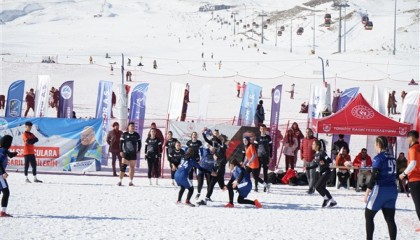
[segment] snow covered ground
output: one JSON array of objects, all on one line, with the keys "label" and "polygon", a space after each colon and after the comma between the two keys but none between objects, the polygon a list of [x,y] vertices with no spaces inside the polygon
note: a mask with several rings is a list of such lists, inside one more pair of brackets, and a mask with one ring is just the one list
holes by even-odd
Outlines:
[{"label": "snow covered ground", "polygon": [[[274,186],[271,194],[250,192],[249,199],[259,199],[263,205],[262,210],[236,204],[234,209],[227,209],[222,207],[228,200],[227,192],[220,191],[217,186],[212,198],[215,201],[208,205],[193,208],[176,204],[178,189],[172,186],[169,179],[160,180],[160,186],[149,186],[146,178],[134,178],[135,187],[128,187],[126,181],[123,187],[116,186],[117,179],[112,177],[40,175],[40,179],[44,180],[43,184],[25,184],[23,173],[11,173],[9,179],[11,194],[9,211],[15,217],[1,220],[2,239],[175,239],[327,239],[349,239],[359,240],[365,238],[363,193],[357,193],[352,190],[330,188],[332,194],[339,204],[335,208],[321,209],[322,198],[316,194],[307,196],[305,187]],[[413,206],[412,199],[400,194],[397,202],[396,221],[398,228],[398,239],[418,239],[418,233],[413,232],[418,225]],[[375,239],[388,239],[387,227],[380,212],[376,217]],[[202,194],[206,194],[204,188]]]},{"label": "snow covered ground", "polygon": [[[214,12],[214,21],[210,13],[199,13],[198,9],[204,2],[188,0],[119,1],[115,0],[60,0],[42,1],[4,0],[0,6],[1,56],[0,94],[6,94],[8,86],[15,80],[26,79],[26,89],[35,88],[38,75],[50,74],[54,88],[69,80],[75,80],[75,110],[79,117],[91,117],[95,114],[96,94],[99,80],[108,80],[120,84],[121,53],[132,60],[132,66],[125,66],[133,75],[132,87],[141,82],[150,82],[147,104],[146,125],[155,120],[162,129],[166,117],[170,82],[190,83],[191,89],[187,120],[198,116],[199,88],[205,83],[211,86],[211,100],[208,106],[208,119],[231,119],[238,114],[241,100],[236,98],[235,81],[254,83],[263,87],[266,115],[270,114],[271,88],[282,83],[286,91],[295,82],[295,100],[290,100],[286,92],[282,95],[280,124],[286,125],[289,120],[300,122],[303,129],[306,115],[298,113],[301,103],[308,100],[310,84],[322,84],[321,63],[317,56],[329,61],[329,66],[325,68],[326,80],[335,88],[343,89],[358,86],[368,101],[374,84],[398,91],[419,91],[418,86],[407,86],[409,79],[419,80],[419,13],[417,0],[398,0],[397,23],[397,55],[392,56],[393,34],[393,1],[383,0],[374,1],[362,0],[349,1],[345,52],[337,54],[338,10],[331,7],[331,0],[315,7],[316,54],[311,56],[313,16],[312,8],[303,4],[309,0],[280,1],[276,0],[210,0],[214,4],[230,4],[238,6],[234,10]],[[233,210],[219,207],[227,201],[227,194],[220,191],[214,193],[214,204],[208,207],[192,208],[175,205],[177,190],[166,180],[161,180],[161,185],[150,187],[143,178],[136,179],[137,187],[115,187],[116,178],[92,176],[41,175],[46,184],[23,184],[23,175],[12,173],[9,179],[12,194],[9,210],[17,218],[2,220],[0,228],[6,239],[108,239],[126,236],[130,239],[293,239],[364,239],[363,194],[352,191],[331,189],[339,204],[335,209],[320,209],[321,199],[318,195],[308,196],[302,187],[275,186],[272,195],[250,193],[250,198],[259,198],[266,208],[258,210],[239,206]],[[400,239],[416,239],[413,228],[418,227],[412,201],[401,194],[397,203],[397,222]],[[261,9],[273,20],[265,31],[264,45],[260,44],[261,27],[253,33],[242,28],[244,23],[261,22]],[[387,239],[386,224],[378,213],[376,235],[377,239]],[[366,13],[374,22],[374,29],[366,32],[360,22],[361,15]],[[221,24],[217,20],[232,22],[231,11],[237,11],[236,19],[243,20],[234,31],[233,25]],[[322,26],[325,12],[331,13],[333,23],[330,30]],[[58,64],[40,64],[43,56],[58,57]],[[357,153],[364,143],[354,137],[350,147]],[[286,28],[276,45],[276,24]],[[296,35],[297,27],[305,27],[303,36]],[[150,64],[156,59],[159,68],[154,70]],[[110,64],[114,62],[114,74],[110,75]],[[207,71],[201,71],[204,60],[207,64]],[[93,56],[94,64],[88,64],[89,56]],[[401,108],[401,100],[398,96],[398,112]],[[136,67],[140,60],[146,66]],[[51,108],[48,116],[56,116]],[[221,70],[216,64],[222,60]],[[107,52],[111,59],[104,58]],[[290,53],[291,36],[293,45]],[[93,17],[100,13],[102,17]],[[293,16],[291,32],[290,25]]]}]

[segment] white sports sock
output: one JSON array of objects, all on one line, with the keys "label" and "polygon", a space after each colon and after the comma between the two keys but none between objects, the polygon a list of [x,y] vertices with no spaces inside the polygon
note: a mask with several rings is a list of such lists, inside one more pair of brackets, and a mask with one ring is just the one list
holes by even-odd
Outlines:
[{"label": "white sports sock", "polygon": [[7,207],[2,207],[2,212],[6,212]]}]

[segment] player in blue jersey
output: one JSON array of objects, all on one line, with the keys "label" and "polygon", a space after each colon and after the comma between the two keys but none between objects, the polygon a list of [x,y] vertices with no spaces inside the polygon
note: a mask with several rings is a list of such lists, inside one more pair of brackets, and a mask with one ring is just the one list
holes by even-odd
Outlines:
[{"label": "player in blue jersey", "polygon": [[392,155],[388,153],[386,149],[388,145],[386,137],[382,136],[376,137],[375,149],[378,154],[373,158],[372,171],[372,176],[367,188],[365,196],[366,207],[365,212],[367,239],[370,240],[373,238],[374,228],[374,217],[379,210],[382,210],[386,222],[387,222],[390,239],[395,240],[397,235],[397,229],[395,221],[395,211],[396,201],[398,194],[396,183],[396,160]]},{"label": "player in blue jersey", "polygon": [[17,153],[15,152],[9,152],[9,149],[12,143],[13,139],[13,137],[9,135],[6,135],[1,138],[0,143],[0,192],[2,193],[1,206],[0,217],[11,217],[13,216],[7,213],[6,212],[9,198],[10,194],[9,187],[6,179],[7,179],[8,175],[5,169],[6,169],[8,161],[8,157],[12,158],[13,157],[17,155]]},{"label": "player in blue jersey", "polygon": [[256,199],[253,201],[246,198],[251,190],[252,188],[252,183],[250,178],[250,174],[246,171],[242,165],[243,164],[234,158],[230,163],[230,168],[232,172],[231,178],[227,185],[227,187],[229,194],[229,203],[224,206],[227,208],[233,208],[234,206],[233,202],[234,194],[234,190],[238,190],[237,191],[239,195],[237,200],[239,204],[247,204],[254,205],[258,208],[262,207],[261,203]]},{"label": "player in blue jersey", "polygon": [[185,203],[189,206],[194,207],[195,205],[190,202],[190,200],[193,194],[194,190],[194,188],[192,182],[189,178],[189,174],[191,170],[193,167],[207,173],[210,173],[206,169],[202,168],[195,159],[194,156],[195,152],[193,148],[188,148],[188,149],[177,170],[175,173],[175,180],[178,186],[180,186],[180,189],[177,204],[181,203],[181,200],[185,189],[189,189],[188,190],[187,198]]}]

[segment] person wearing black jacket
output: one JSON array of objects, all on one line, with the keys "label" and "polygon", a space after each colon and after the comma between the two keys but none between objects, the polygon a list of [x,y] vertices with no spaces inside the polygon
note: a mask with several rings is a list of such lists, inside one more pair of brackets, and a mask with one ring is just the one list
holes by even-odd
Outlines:
[{"label": "person wearing black jacket", "polygon": [[8,175],[5,169],[7,168],[8,160],[8,158],[12,158],[16,156],[18,152],[10,152],[9,149],[12,143],[13,139],[13,137],[9,135],[4,135],[0,140],[0,192],[2,193],[1,206],[0,217],[11,217],[13,216],[7,213],[7,208],[10,195],[9,186],[7,182]]},{"label": "person wearing black jacket", "polygon": [[[193,132],[191,135],[191,140],[189,140],[186,144],[188,148],[192,148],[193,152],[194,151],[192,156],[191,158],[197,162],[201,161],[200,160],[200,148],[202,147],[202,143],[199,139],[198,141],[198,136],[197,132]],[[193,174],[194,172],[197,173],[197,170],[194,166],[191,170],[191,171],[189,174],[189,179],[192,180],[193,178]]]},{"label": "person wearing black jacket", "polygon": [[[261,135],[257,137],[254,143],[256,146],[258,158],[260,162],[260,167],[258,171],[259,173],[261,169],[262,166],[263,170],[263,179],[267,184],[268,176],[268,166],[272,158],[272,140],[270,136],[266,134],[267,130],[266,125],[264,124],[260,126],[260,131]],[[255,189],[256,187],[256,190],[258,185],[256,179],[255,182]],[[264,187],[264,192],[266,192],[268,188]]]},{"label": "person wearing black jacket", "polygon": [[172,151],[171,152],[168,158],[169,162],[170,162],[171,172],[172,185],[175,185],[174,179],[176,170],[177,170],[180,163],[185,154],[185,151],[181,148],[181,144],[178,140],[175,145],[175,149]]},{"label": "person wearing black jacket", "polygon": [[331,173],[330,165],[332,161],[325,152],[325,144],[323,140],[315,140],[312,145],[313,150],[316,151],[314,159],[314,164],[306,169],[317,169],[320,175],[315,185],[315,187],[318,192],[324,199],[322,205],[323,208],[329,204],[330,208],[338,204],[333,198],[330,193],[326,188],[327,181],[329,180]]},{"label": "person wearing black jacket", "polygon": [[[160,176],[158,171],[159,165],[158,163],[160,159],[162,151],[162,143],[156,136],[156,130],[152,128],[150,132],[150,137],[147,138],[145,142],[145,158],[147,159],[148,167],[148,174],[149,184],[152,185],[151,176],[152,178],[152,170],[156,171],[155,172],[155,176]],[[158,178],[156,177],[156,185],[158,185]]]},{"label": "person wearing black jacket", "polygon": [[[204,128],[202,132],[203,139],[204,139],[206,143],[207,143],[211,146],[217,148],[222,144],[221,140],[219,138],[220,134],[218,129],[214,129],[214,131],[209,130],[208,128]],[[211,132],[212,138],[209,140],[207,137],[206,132],[209,131]]]},{"label": "person wearing black jacket", "polygon": [[129,171],[129,175],[130,181],[129,186],[134,186],[133,182],[135,165],[137,158],[137,153],[139,153],[141,149],[141,139],[138,133],[134,131],[135,127],[134,121],[128,124],[128,132],[124,132],[121,137],[120,142],[120,155],[123,157],[122,166],[120,169],[120,180],[117,185],[122,187],[122,180],[129,164],[130,167]]}]

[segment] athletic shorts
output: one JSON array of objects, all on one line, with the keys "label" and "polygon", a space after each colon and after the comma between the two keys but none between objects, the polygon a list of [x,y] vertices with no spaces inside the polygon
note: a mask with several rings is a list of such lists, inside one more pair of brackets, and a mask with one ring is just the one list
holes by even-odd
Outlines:
[{"label": "athletic shorts", "polygon": [[137,156],[136,153],[124,153],[124,159],[129,160],[129,161],[132,160],[137,160]]},{"label": "athletic shorts", "polygon": [[245,183],[240,183],[237,188],[239,196],[246,198],[250,192],[252,188],[252,183],[250,182],[243,182]]},{"label": "athletic shorts", "polygon": [[378,211],[384,208],[395,209],[396,207],[396,201],[398,196],[398,192],[396,187],[380,187],[377,185],[375,185],[372,191],[369,196],[366,208],[373,211]]},{"label": "athletic shorts", "polygon": [[185,175],[181,173],[181,175],[178,171],[176,172],[175,173],[174,179],[175,177],[175,182],[176,182],[178,186],[182,186],[186,188],[189,188],[193,186],[192,182],[189,178],[188,180],[188,174],[187,176],[183,176]]},{"label": "athletic shorts", "polygon": [[0,177],[0,190],[7,188],[8,188],[8,184],[6,180],[1,176]]}]

